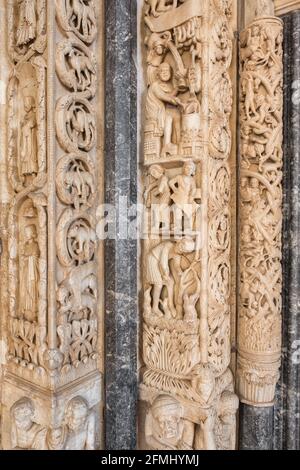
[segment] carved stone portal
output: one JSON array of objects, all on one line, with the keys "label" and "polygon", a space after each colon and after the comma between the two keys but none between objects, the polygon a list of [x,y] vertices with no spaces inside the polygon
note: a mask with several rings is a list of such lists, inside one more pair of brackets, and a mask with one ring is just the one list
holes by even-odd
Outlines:
[{"label": "carved stone portal", "polygon": [[143,252],[143,357],[144,365],[140,396],[144,411],[141,415],[141,446],[156,450],[227,450],[235,448],[236,416],[239,401],[234,393],[233,376],[229,368],[231,359],[230,332],[231,309],[230,304],[231,265],[230,176],[229,159],[231,151],[231,133],[229,121],[232,109],[233,92],[229,70],[232,58],[231,2],[187,0],[178,2],[159,2],[145,1],[147,81],[147,95],[145,101],[144,144],[145,231],[147,235]]}]

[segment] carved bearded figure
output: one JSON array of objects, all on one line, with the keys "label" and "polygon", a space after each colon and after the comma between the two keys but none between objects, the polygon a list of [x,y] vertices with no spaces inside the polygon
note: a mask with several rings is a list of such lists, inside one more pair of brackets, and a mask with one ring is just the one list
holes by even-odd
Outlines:
[{"label": "carved bearded figure", "polygon": [[173,398],[168,396],[161,396],[156,399],[148,413],[146,419],[145,427],[146,441],[149,446],[152,450],[193,450],[194,430],[194,424],[184,419],[183,409],[179,402]]},{"label": "carved bearded figure", "polygon": [[36,38],[36,30],[37,22],[35,6],[35,0],[19,0],[18,5],[19,11],[19,15],[17,33],[17,46],[23,46],[27,44]]},{"label": "carved bearded figure", "polygon": [[149,87],[146,103],[146,118],[148,122],[154,123],[157,133],[164,137],[164,143],[162,153],[163,156],[176,154],[178,148],[177,144],[180,142],[180,135],[181,131],[180,126],[180,113],[177,107],[181,102],[176,96],[178,93],[178,89],[173,87],[171,82],[172,74],[171,66],[168,63],[164,62],[158,67],[158,77]]},{"label": "carved bearded figure", "polygon": [[47,432],[47,429],[34,422],[34,417],[35,411],[34,406],[31,400],[27,398],[23,398],[13,405],[11,409],[12,426],[11,437],[12,449],[18,450],[46,450],[45,445],[45,440]]},{"label": "carved bearded figure", "polygon": [[37,240],[36,226],[32,225],[29,226],[25,227],[24,239],[24,244],[21,250],[20,269],[20,311],[26,320],[31,322],[37,320],[38,304],[39,274],[39,260],[40,252]]},{"label": "carved bearded figure", "polygon": [[67,441],[66,440],[65,450],[94,450],[95,446],[95,430],[94,417],[91,413],[85,400],[79,396],[70,401],[67,407],[65,416]]},{"label": "carved bearded figure", "polygon": [[38,174],[37,149],[37,125],[35,109],[35,101],[33,97],[29,96],[24,98],[25,115],[21,127],[21,141],[20,145],[21,165],[21,172],[23,176],[29,176]]}]

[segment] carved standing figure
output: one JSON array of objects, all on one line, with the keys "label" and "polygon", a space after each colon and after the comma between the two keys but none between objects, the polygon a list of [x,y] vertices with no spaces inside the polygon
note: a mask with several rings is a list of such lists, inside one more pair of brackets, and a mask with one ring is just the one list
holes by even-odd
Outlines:
[{"label": "carved standing figure", "polygon": [[159,307],[160,303],[160,297],[164,286],[167,286],[168,296],[168,305],[173,317],[177,318],[177,312],[174,303],[174,278],[171,273],[170,264],[171,260],[173,263],[173,270],[179,273],[182,271],[180,266],[182,259],[182,255],[192,253],[195,249],[195,244],[192,240],[184,239],[174,243],[170,241],[165,241],[153,248],[147,256],[146,261],[146,271],[145,278],[147,284],[154,287],[153,288],[152,296],[153,300],[152,308],[155,315],[162,316],[162,313]]},{"label": "carved standing figure", "polygon": [[178,401],[171,397],[167,396],[161,396],[156,399],[148,413],[146,419],[145,428],[146,442],[152,450],[193,450],[194,430],[194,424],[185,419],[184,418],[183,408]]},{"label": "carved standing figure", "polygon": [[152,228],[159,229],[161,224],[167,223],[168,219],[168,211],[170,200],[170,191],[168,179],[166,175],[163,167],[159,165],[153,165],[150,169],[150,174],[154,181],[148,186],[144,196],[145,198],[146,207],[151,208],[154,220],[153,219]]},{"label": "carved standing figure", "polygon": [[19,298],[20,312],[26,320],[32,322],[37,320],[39,292],[39,261],[40,251],[37,239],[37,234],[35,225],[30,225],[24,228],[24,244],[21,248],[20,253],[20,289]]},{"label": "carved standing figure", "polygon": [[26,177],[35,176],[38,172],[37,147],[37,125],[35,105],[35,101],[32,96],[28,96],[24,98],[24,103],[25,115],[21,127],[20,155],[21,159],[21,172],[22,176]]},{"label": "carved standing figure", "polygon": [[180,113],[178,107],[182,102],[176,97],[178,93],[178,89],[173,87],[171,82],[172,74],[171,66],[168,63],[164,62],[158,67],[158,76],[155,82],[149,86],[146,104],[146,118],[148,122],[153,122],[159,134],[163,136],[163,145],[162,156],[165,157],[169,154],[174,155],[178,150],[178,144],[180,141],[180,135],[181,131],[180,127]]},{"label": "carved standing figure", "polygon": [[18,0],[18,7],[19,11],[18,18],[18,25],[16,34],[17,36],[17,46],[23,46],[29,43],[36,38],[36,32],[37,22],[35,6],[35,0]]},{"label": "carved standing figure", "polygon": [[196,166],[192,160],[184,163],[182,174],[177,176],[171,180],[169,184],[171,189],[173,193],[171,197],[176,206],[175,215],[175,225],[176,229],[182,229],[183,215],[187,216],[189,220],[189,226],[191,229],[193,225],[193,221],[192,221],[196,208],[195,198],[197,194],[197,189],[195,179]]}]

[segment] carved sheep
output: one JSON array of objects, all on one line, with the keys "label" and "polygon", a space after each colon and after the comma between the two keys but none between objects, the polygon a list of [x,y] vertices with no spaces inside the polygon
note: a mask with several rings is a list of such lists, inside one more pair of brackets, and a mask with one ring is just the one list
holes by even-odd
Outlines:
[{"label": "carved sheep", "polygon": [[80,85],[84,85],[84,78],[89,86],[91,82],[91,75],[96,73],[95,67],[92,65],[91,61],[88,56],[82,55],[77,55],[75,50],[73,48],[69,54],[69,58],[70,64],[72,68],[75,72],[75,74]]}]

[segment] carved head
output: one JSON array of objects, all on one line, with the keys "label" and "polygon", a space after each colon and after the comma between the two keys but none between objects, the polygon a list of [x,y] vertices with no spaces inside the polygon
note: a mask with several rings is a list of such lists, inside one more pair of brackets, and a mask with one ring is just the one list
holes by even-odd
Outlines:
[{"label": "carved head", "polygon": [[86,401],[81,397],[74,398],[68,403],[65,416],[66,418],[66,423],[71,431],[77,431],[81,430],[85,423],[87,419],[89,411],[88,405]]},{"label": "carved head", "polygon": [[161,178],[164,174],[164,168],[160,165],[152,165],[150,169],[150,174],[153,178],[157,180]]},{"label": "carved head", "polygon": [[173,439],[179,436],[179,427],[181,420],[183,416],[183,411],[182,407],[178,401],[171,397],[167,396],[159,396],[155,401],[152,406],[152,411],[153,417],[156,421],[158,425],[160,433],[164,439]]},{"label": "carved head", "polygon": [[201,397],[206,404],[210,399],[214,391],[215,387],[215,376],[212,367],[208,364],[200,364],[193,370],[194,376],[191,382],[194,389]]},{"label": "carved head", "polygon": [[26,398],[21,399],[15,403],[11,409],[11,414],[13,421],[14,419],[15,424],[18,429],[26,431],[30,429],[33,423],[33,419],[35,410],[33,403],[30,399]]},{"label": "carved head", "polygon": [[259,188],[259,182],[256,178],[252,178],[250,184],[250,185],[252,189],[256,189]]},{"label": "carved head", "polygon": [[191,160],[186,162],[185,161],[183,168],[183,174],[186,176],[194,176],[196,172],[196,167],[195,163]]},{"label": "carved head", "polygon": [[184,254],[193,253],[195,250],[195,244],[194,240],[187,238],[183,238],[183,239],[176,242],[176,252],[179,254],[181,254],[186,253]]},{"label": "carved head", "polygon": [[159,67],[159,78],[164,82],[169,82],[172,76],[172,71],[171,67],[167,62],[163,62]]},{"label": "carved head", "polygon": [[26,226],[25,229],[24,236],[25,234],[25,240],[28,241],[35,240],[37,237],[37,233],[36,226],[34,225],[28,225],[30,226]]},{"label": "carved head", "polygon": [[148,64],[152,64],[155,59],[160,58],[160,60],[162,60],[162,56],[165,54],[166,50],[166,41],[160,35],[156,33],[152,33],[150,37],[146,39],[146,45],[147,45],[149,49],[149,53],[147,58],[147,62]]}]

